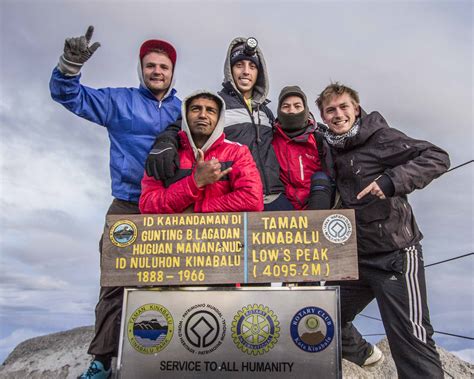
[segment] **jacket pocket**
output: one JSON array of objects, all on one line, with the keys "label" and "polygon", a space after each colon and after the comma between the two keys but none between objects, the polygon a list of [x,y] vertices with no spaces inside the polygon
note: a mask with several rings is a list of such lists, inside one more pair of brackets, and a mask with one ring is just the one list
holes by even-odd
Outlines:
[{"label": "jacket pocket", "polygon": [[389,200],[376,200],[369,204],[363,208],[355,210],[356,216],[356,220],[359,225],[359,228],[363,230],[374,237],[382,238],[387,235],[384,225],[390,217],[391,209]]},{"label": "jacket pocket", "polygon": [[406,200],[402,197],[393,197],[392,200],[394,212],[394,216],[391,222],[393,224],[392,227],[393,239],[401,246],[407,246],[407,244],[411,244],[414,240],[419,234],[419,232],[414,219],[411,207]]},{"label": "jacket pocket", "polygon": [[355,210],[357,223],[358,222],[363,224],[367,224],[371,223],[375,221],[384,220],[388,218],[390,214],[390,203],[388,199],[382,200],[377,199],[371,203],[362,208]]}]

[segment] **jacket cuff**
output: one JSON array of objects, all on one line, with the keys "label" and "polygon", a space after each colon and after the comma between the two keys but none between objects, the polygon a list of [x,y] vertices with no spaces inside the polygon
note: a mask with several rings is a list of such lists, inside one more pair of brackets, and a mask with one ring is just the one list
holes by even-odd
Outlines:
[{"label": "jacket cuff", "polygon": [[391,197],[393,196],[395,192],[395,188],[393,183],[391,179],[388,175],[384,174],[382,174],[379,178],[375,180],[375,181],[382,191],[386,197]]},{"label": "jacket cuff", "polygon": [[83,65],[84,64],[77,63],[70,61],[65,58],[64,59],[64,55],[61,55],[59,59],[58,65],[58,69],[66,76],[75,76],[79,75],[81,69]]},{"label": "jacket cuff", "polygon": [[195,179],[194,176],[195,171],[193,171],[188,177],[188,185],[190,189],[193,194],[197,194],[205,188],[200,188],[198,187]]}]

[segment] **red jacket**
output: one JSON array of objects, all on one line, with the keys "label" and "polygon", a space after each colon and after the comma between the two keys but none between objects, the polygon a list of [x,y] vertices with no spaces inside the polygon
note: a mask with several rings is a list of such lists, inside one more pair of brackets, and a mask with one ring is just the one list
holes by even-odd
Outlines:
[{"label": "red jacket", "polygon": [[179,134],[181,146],[178,152],[180,159],[180,169],[167,185],[145,174],[141,184],[142,192],[139,202],[140,212],[145,213],[162,213],[166,214],[182,212],[192,205],[195,213],[245,211],[263,211],[263,189],[259,173],[248,147],[226,140],[224,133],[205,151],[204,159],[209,160],[216,157],[221,163],[224,169],[232,166],[232,171],[227,175],[217,182],[198,189],[194,176],[196,159],[186,134],[182,130]]},{"label": "red jacket", "polygon": [[312,128],[301,135],[294,138],[288,137],[281,128],[280,124],[277,121],[274,125],[273,147],[280,165],[280,178],[285,187],[286,195],[296,210],[306,209],[310,190],[311,176],[317,171],[322,170],[322,165],[320,161],[316,140]]}]

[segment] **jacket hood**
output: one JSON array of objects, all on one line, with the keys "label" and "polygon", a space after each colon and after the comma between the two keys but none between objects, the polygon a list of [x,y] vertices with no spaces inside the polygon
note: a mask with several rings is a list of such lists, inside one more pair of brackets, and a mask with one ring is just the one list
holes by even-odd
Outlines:
[{"label": "jacket hood", "polygon": [[[260,63],[257,80],[253,89],[252,100],[252,108],[264,103],[268,94],[269,88],[268,74],[265,60],[262,52],[259,46],[257,46],[256,53]],[[224,66],[224,75],[223,86],[226,87],[230,86],[238,93],[240,93],[235,83],[232,75],[231,58],[231,52],[237,45],[245,43],[248,38],[242,37],[238,37],[233,39],[228,48]]]},{"label": "jacket hood", "polygon": [[204,152],[210,148],[214,142],[216,142],[223,133],[225,124],[225,102],[218,94],[208,90],[202,89],[193,92],[189,95],[182,101],[181,110],[182,117],[181,130],[186,133],[187,136],[195,157],[197,157],[197,147],[196,147],[190,131],[186,116],[187,112],[187,107],[186,102],[191,98],[201,94],[208,94],[213,96],[217,98],[220,102],[221,108],[219,118],[216,126],[213,132],[209,138],[201,149]]},{"label": "jacket hood", "polygon": [[[152,97],[156,99],[154,95],[148,88],[144,82],[142,67],[142,61],[139,53],[138,60],[137,71],[140,84],[141,87],[149,93]],[[175,83],[175,77],[176,65],[177,64],[173,65],[173,70],[172,79],[170,83],[170,85],[162,100],[163,100],[170,95],[173,90]]]},{"label": "jacket hood", "polygon": [[379,130],[388,126],[384,118],[377,112],[373,112],[368,114],[360,107],[361,112],[360,121],[360,128],[359,133],[352,138],[349,138],[346,142],[344,148],[349,148],[361,145],[365,143],[370,138]]}]

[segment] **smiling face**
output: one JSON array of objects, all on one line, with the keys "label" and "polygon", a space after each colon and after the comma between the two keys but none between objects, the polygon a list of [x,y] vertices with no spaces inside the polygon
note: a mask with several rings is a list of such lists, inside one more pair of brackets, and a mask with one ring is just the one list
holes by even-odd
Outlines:
[{"label": "smiling face", "polygon": [[204,97],[198,97],[193,99],[187,108],[186,115],[188,125],[196,147],[201,148],[212,134],[217,125],[219,118],[219,107],[217,101]]},{"label": "smiling face", "polygon": [[251,98],[253,88],[257,80],[258,74],[258,69],[256,65],[252,62],[248,60],[240,60],[235,63],[232,67],[232,74],[233,78],[238,90],[240,91],[244,98],[248,99]]},{"label": "smiling face", "polygon": [[150,52],[142,58],[142,69],[144,82],[146,86],[155,96],[160,101],[166,93],[171,83],[173,72],[173,66],[171,60],[166,54],[154,52]]},{"label": "smiling face", "polygon": [[349,94],[343,93],[342,95],[334,96],[328,100],[324,101],[322,105],[321,116],[324,122],[334,134],[344,134],[350,130],[360,113],[360,109],[358,104],[356,104]]}]

